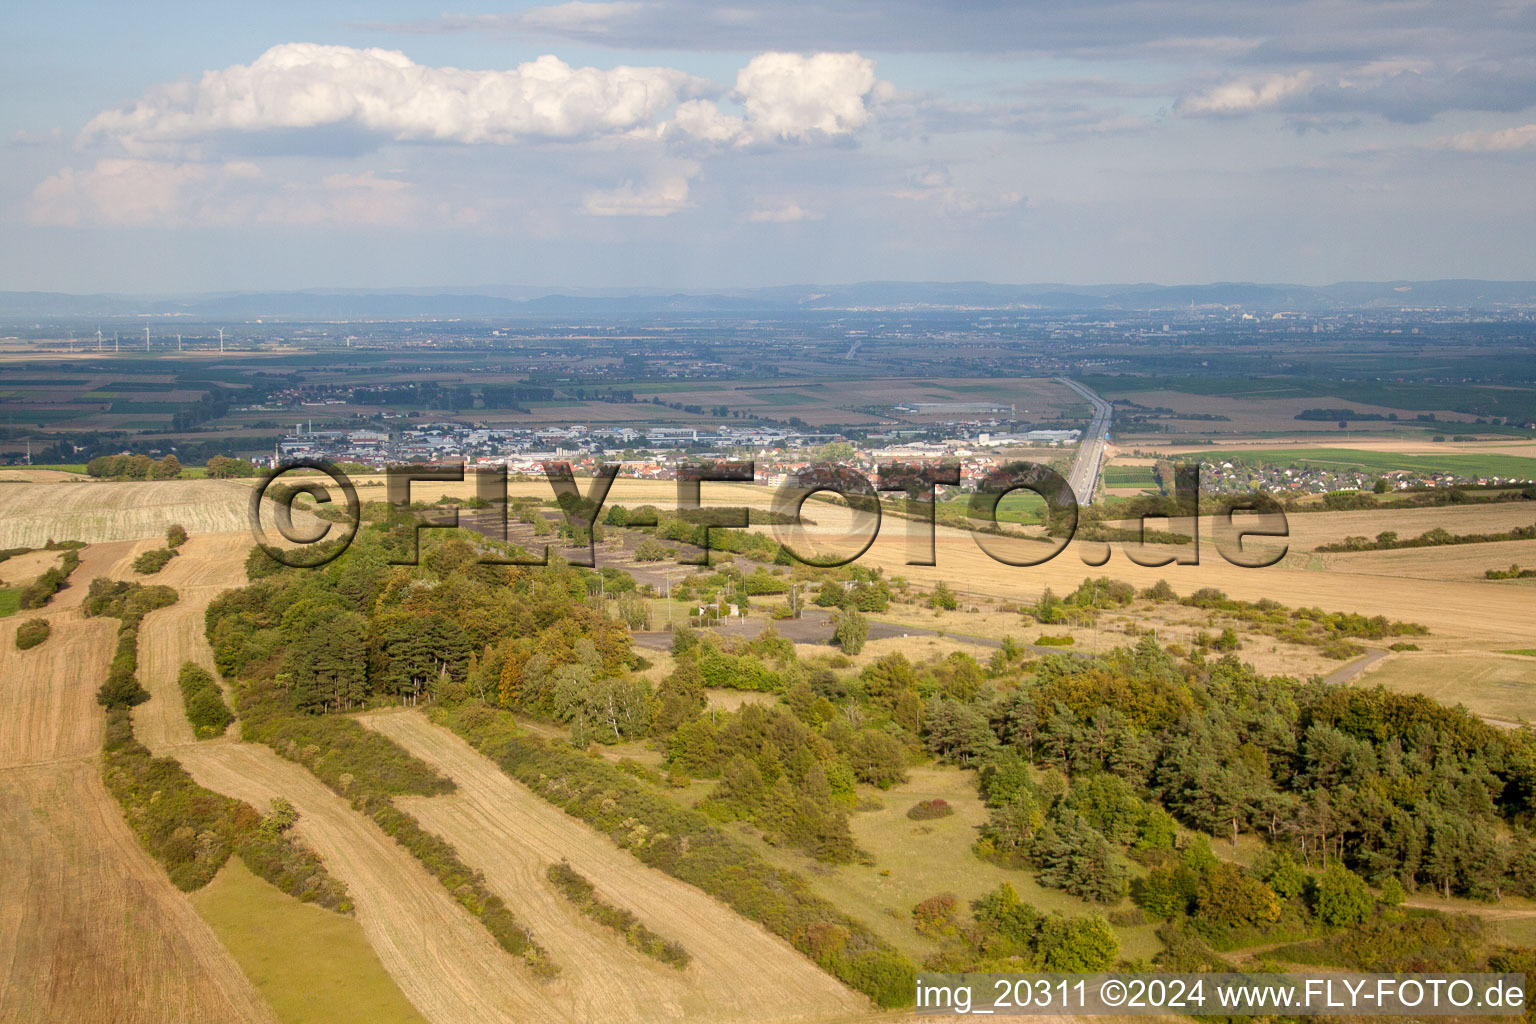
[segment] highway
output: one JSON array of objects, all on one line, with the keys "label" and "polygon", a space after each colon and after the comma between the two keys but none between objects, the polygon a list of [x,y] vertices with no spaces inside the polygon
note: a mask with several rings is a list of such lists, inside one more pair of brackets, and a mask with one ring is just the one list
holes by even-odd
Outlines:
[{"label": "highway", "polygon": [[1087,387],[1067,378],[1055,378],[1091,403],[1094,411],[1091,422],[1083,436],[1075,459],[1068,474],[1068,481],[1080,506],[1086,506],[1093,502],[1104,460],[1112,413],[1112,406]]}]

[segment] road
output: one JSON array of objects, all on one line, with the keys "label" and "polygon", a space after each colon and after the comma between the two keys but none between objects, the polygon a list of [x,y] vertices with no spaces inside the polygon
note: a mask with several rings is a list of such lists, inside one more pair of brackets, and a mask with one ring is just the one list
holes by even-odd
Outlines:
[{"label": "road", "polygon": [[1080,506],[1093,503],[1104,459],[1112,412],[1112,406],[1090,389],[1068,378],[1056,378],[1090,402],[1094,411],[1092,420],[1081,441],[1078,452],[1069,472],[1068,481]]}]

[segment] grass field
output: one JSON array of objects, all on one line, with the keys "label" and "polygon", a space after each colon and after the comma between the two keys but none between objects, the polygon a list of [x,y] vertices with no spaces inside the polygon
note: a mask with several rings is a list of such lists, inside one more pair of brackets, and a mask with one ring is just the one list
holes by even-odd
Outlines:
[{"label": "grass field", "polygon": [[1420,473],[1445,473],[1469,477],[1494,476],[1536,481],[1536,459],[1496,453],[1450,453],[1432,456],[1407,455],[1350,448],[1319,448],[1221,449],[1198,452],[1200,461],[1207,463],[1241,458],[1250,462],[1261,461],[1269,464],[1368,473],[1382,473],[1399,470]]},{"label": "grass field", "polygon": [[356,921],[297,900],[253,875],[239,858],[232,858],[214,881],[191,897],[192,903],[267,1002],[282,1024],[349,1024],[358,1020],[376,1024],[426,1024],[425,1020],[405,998],[383,968]]},{"label": "grass field", "polygon": [[20,600],[21,590],[17,588],[0,588],[0,617],[5,617],[15,614],[20,608]]},{"label": "grass field", "polygon": [[1108,487],[1156,486],[1151,466],[1132,466],[1110,465],[1104,469],[1104,482]]},{"label": "grass field", "polygon": [[1397,692],[1425,694],[1445,704],[1463,704],[1477,715],[1506,722],[1536,719],[1536,659],[1507,655],[1469,653],[1450,655],[1407,653],[1390,656],[1356,679],[1357,685],[1369,686],[1380,685]]},{"label": "grass field", "polygon": [[[755,845],[773,862],[804,874],[818,892],[920,963],[939,946],[914,930],[910,916],[911,908],[925,898],[949,891],[966,903],[1006,881],[1012,884],[1024,900],[1043,912],[1059,911],[1069,915],[1104,912],[1106,908],[1036,884],[1031,870],[1013,870],[976,859],[971,848],[988,813],[975,791],[974,776],[955,768],[925,765],[909,770],[909,781],[884,792],[871,790],[885,806],[879,810],[855,813],[849,822],[857,844],[873,856],[875,866],[849,865],[833,867],[809,862],[794,851],[758,841]],[[1116,929],[1123,957],[1149,956],[1159,948],[1151,925]],[[906,813],[917,801],[942,798],[956,809],[953,815],[928,821],[908,820]]]}]

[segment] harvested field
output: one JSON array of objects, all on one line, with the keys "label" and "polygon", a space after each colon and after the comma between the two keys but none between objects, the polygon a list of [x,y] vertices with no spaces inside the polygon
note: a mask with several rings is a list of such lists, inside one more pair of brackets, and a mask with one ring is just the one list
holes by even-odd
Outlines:
[{"label": "harvested field", "polygon": [[[6,669],[0,672],[0,697],[8,709],[0,731],[0,889],[0,1020],[24,1022],[238,1022],[276,1022],[270,1011],[184,897],[142,849],[99,779],[97,758],[104,718],[94,699],[113,649],[116,620],[82,620],[77,610],[50,607],[45,612],[55,630],[48,643],[25,653],[13,651],[14,619],[0,624]],[[87,565],[82,564],[71,591],[84,592]],[[98,553],[97,566],[107,565],[114,553]]]},{"label": "harvested field", "polygon": [[191,905],[141,847],[122,819],[121,810],[102,787],[94,759],[0,771],[0,866],[0,1018],[8,1022],[148,1024],[231,1022],[277,1022],[270,1010]]},{"label": "harvested field", "polygon": [[[41,546],[49,539],[79,539],[90,543],[164,537],[167,526],[180,522],[192,534],[243,531],[248,529],[249,486],[238,482],[206,479],[144,482],[101,482],[70,484],[11,484],[0,486],[0,547]],[[295,514],[296,525],[304,523],[303,514]]]},{"label": "harvested field", "polygon": [[[1402,539],[1410,539],[1432,529],[1442,528],[1453,534],[1483,534],[1504,532],[1536,522],[1536,503],[1522,501],[1478,506],[1449,506],[1436,508],[1306,513],[1288,516],[1293,548],[1313,549],[1324,544],[1338,543],[1348,536],[1363,536],[1373,538],[1382,531],[1396,531]],[[1449,546],[1432,550],[1446,551]]]},{"label": "harvested field", "polygon": [[[1331,572],[1398,576],[1432,580],[1485,580],[1484,572],[1489,569],[1506,569],[1513,563],[1525,568],[1536,568],[1536,540],[1403,549],[1370,552],[1326,553],[1321,556],[1326,569]],[[1529,586],[1532,580],[1512,581],[1504,585]],[[1497,600],[1497,595],[1490,592],[1484,600]]]},{"label": "harvested field", "polygon": [[14,633],[23,616],[0,619],[0,652],[6,666],[0,672],[0,700],[6,710],[0,718],[0,770],[23,765],[93,758],[99,748],[103,728],[101,708],[95,702],[95,692],[105,677],[116,633],[116,619],[84,620],[76,610],[46,615],[54,631],[47,642],[26,652],[15,650]]},{"label": "harvested field", "polygon": [[[361,720],[451,776],[461,788],[450,796],[399,799],[399,805],[454,844],[529,925],[565,971],[548,989],[548,996],[576,1021],[734,1020],[747,1021],[808,1021],[847,1016],[869,1007],[864,998],[847,989],[779,939],[691,887],[643,865],[594,830],[537,797],[449,731],[427,721],[418,711],[367,715]],[[650,928],[681,941],[694,960],[683,973],[643,957],[610,932],[588,921],[544,883],[545,868],[562,858],[597,885],[600,898],[631,911]]]},{"label": "harvested field", "polygon": [[63,470],[35,469],[23,467],[6,467],[0,470],[0,483],[51,483],[88,481],[92,479],[84,474]]},{"label": "harvested field", "polygon": [[194,733],[185,713],[177,678],[181,667],[187,660],[197,663],[218,677],[204,632],[204,614],[209,603],[223,591],[245,584],[244,563],[251,542],[247,533],[193,536],[179,549],[180,553],[155,578],[155,582],[172,586],[178,591],[178,602],[145,618],[139,637],[139,676],[141,685],[152,695],[149,701],[133,710],[136,736],[153,751],[195,742]]},{"label": "harvested field", "polygon": [[23,586],[33,580],[47,570],[58,565],[62,555],[60,551],[39,550],[9,558],[0,563],[0,585],[13,586]]}]

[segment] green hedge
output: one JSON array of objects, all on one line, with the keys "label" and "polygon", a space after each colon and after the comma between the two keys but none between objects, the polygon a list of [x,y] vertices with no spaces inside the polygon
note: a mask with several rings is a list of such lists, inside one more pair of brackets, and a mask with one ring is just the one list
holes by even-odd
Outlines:
[{"label": "green hedge", "polygon": [[186,662],[181,668],[178,678],[186,715],[199,739],[221,736],[234,719],[221,691],[211,673],[192,662]]},{"label": "green hedge", "polygon": [[148,575],[160,571],[171,559],[177,555],[177,551],[167,548],[160,548],[143,552],[136,558],[132,564],[133,571],[142,575]]}]

